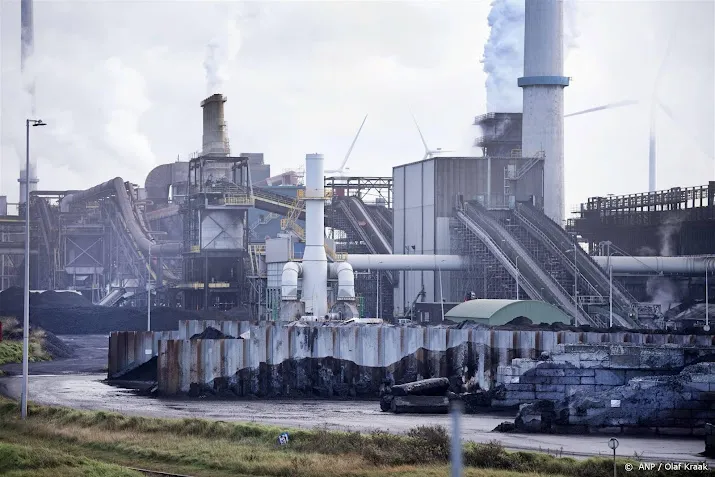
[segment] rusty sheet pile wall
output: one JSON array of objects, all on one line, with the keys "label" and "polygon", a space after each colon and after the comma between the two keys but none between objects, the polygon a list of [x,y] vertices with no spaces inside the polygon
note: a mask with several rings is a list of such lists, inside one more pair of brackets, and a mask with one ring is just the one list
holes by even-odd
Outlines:
[{"label": "rusty sheet pile wall", "polygon": [[[616,332],[611,333],[561,331],[521,331],[449,328],[445,327],[345,326],[312,326],[269,323],[183,321],[176,332],[147,333],[117,332],[110,336],[110,375],[156,357],[159,393],[166,395],[206,391],[261,396],[377,396],[384,382],[402,383],[428,377],[447,377],[458,382],[471,382],[486,390],[497,383],[497,371],[512,364],[513,359],[537,359],[544,353],[562,353],[565,345],[573,344],[638,346],[642,345],[715,350],[712,336]],[[210,326],[238,339],[190,339]]]}]

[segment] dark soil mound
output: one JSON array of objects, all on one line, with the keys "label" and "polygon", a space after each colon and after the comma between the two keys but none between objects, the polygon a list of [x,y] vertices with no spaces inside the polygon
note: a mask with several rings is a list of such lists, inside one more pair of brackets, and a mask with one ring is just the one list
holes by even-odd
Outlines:
[{"label": "dark soil mound", "polygon": [[62,358],[69,358],[73,356],[74,352],[72,348],[54,334],[48,331],[45,331],[44,347],[53,359]]},{"label": "dark soil mound", "polygon": [[156,382],[158,378],[158,373],[157,366],[158,360],[156,356],[154,356],[148,361],[124,374],[112,378],[113,380],[130,381],[135,381]]},{"label": "dark soil mound", "polygon": [[81,294],[69,291],[61,292],[49,290],[36,294],[34,301],[31,305],[40,306],[57,306],[61,307],[82,306],[90,306],[93,304]]},{"label": "dark soil mound", "polygon": [[506,325],[524,326],[531,325],[533,324],[532,320],[527,317],[521,316],[519,316],[506,323]]},{"label": "dark soil mound", "polygon": [[[146,310],[131,308],[92,306],[59,308],[55,307],[41,307],[31,307],[31,322],[35,325],[57,334],[107,334],[113,331],[143,331],[147,329],[147,319]],[[151,330],[156,331],[167,331],[177,329],[179,320],[192,320],[199,319],[197,314],[184,310],[169,308],[154,308],[151,314]]]},{"label": "dark soil mound", "polygon": [[[30,305],[31,309],[38,306],[49,307],[92,306],[91,302],[81,295],[72,291],[54,291],[51,290],[42,292],[30,292]],[[18,287],[11,287],[0,292],[0,315],[21,317],[24,309],[24,292],[22,288]]]},{"label": "dark soil mound", "polygon": [[215,328],[209,326],[203,331],[194,335],[190,338],[191,340],[204,339],[236,339],[235,337],[225,334],[219,330]]}]

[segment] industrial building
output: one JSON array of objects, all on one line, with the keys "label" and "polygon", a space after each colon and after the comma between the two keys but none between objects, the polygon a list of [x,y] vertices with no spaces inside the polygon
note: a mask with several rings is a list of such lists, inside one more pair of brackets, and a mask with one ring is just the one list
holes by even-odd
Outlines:
[{"label": "industrial building", "polygon": [[[648,288],[653,275],[667,276],[691,290],[678,300],[702,300],[706,293],[706,273],[715,269],[710,258],[675,256],[715,254],[715,185],[625,196],[590,199],[566,225],[563,199],[563,90],[570,82],[563,74],[560,1],[527,2],[524,77],[514,80],[524,91],[524,112],[491,112],[474,118],[482,133],[473,143],[484,152],[481,157],[431,157],[394,167],[391,177],[325,177],[322,154],[306,154],[306,171],[286,171],[273,175],[261,152],[232,154],[226,130],[224,95],[214,94],[202,101],[203,149],[183,161],[160,165],[149,173],[143,187],[117,178],[82,191],[36,191],[37,179],[20,177],[21,186],[30,188],[31,241],[30,286],[34,289],[70,289],[79,291],[95,303],[108,306],[168,306],[196,310],[219,310],[258,320],[379,318],[424,321],[439,319],[464,298],[545,301],[580,325],[635,327],[661,325],[664,311]],[[0,275],[2,288],[21,283],[24,220],[7,215],[6,201],[0,200]]]}]

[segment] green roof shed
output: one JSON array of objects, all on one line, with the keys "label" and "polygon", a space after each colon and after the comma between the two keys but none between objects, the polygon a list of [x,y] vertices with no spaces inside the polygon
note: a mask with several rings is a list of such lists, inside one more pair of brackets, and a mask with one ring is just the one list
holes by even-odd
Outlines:
[{"label": "green roof shed", "polygon": [[489,326],[496,326],[503,325],[518,317],[527,317],[535,324],[545,323],[550,324],[559,322],[567,324],[571,324],[571,317],[558,308],[546,302],[531,300],[509,300],[487,299],[478,299],[464,302],[458,305],[445,314],[445,318],[455,322],[465,321],[469,320]]}]

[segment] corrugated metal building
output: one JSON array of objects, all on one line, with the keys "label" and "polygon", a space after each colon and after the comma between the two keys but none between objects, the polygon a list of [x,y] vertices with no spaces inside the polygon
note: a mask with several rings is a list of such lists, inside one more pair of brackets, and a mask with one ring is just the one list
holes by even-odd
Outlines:
[{"label": "corrugated metal building", "polygon": [[[459,194],[466,200],[478,200],[490,208],[507,208],[519,201],[532,201],[540,207],[543,203],[543,158],[501,157],[436,157],[393,168],[393,196],[394,224],[393,249],[395,254],[449,254],[451,250],[449,224]],[[400,272],[400,279],[394,295],[394,313],[401,316],[424,289],[424,294],[418,301],[440,302],[440,282],[438,273],[430,271],[411,271]],[[465,290],[450,290],[450,272],[443,272],[442,277],[443,298],[448,301],[462,300]]]}]

